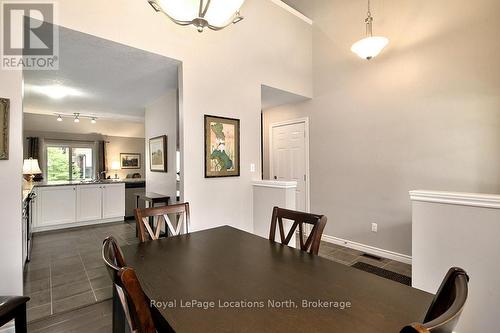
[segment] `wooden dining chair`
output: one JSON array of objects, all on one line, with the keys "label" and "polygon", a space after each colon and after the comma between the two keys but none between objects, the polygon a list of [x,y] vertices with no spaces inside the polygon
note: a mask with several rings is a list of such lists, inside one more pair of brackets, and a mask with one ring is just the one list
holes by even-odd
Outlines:
[{"label": "wooden dining chair", "polygon": [[[126,263],[123,254],[119,245],[115,238],[113,236],[109,236],[103,241],[102,252],[102,258],[113,282],[113,300],[114,298],[113,306],[121,306],[123,310],[126,320],[132,332],[134,332],[135,327],[131,317],[128,303],[123,290],[123,286],[119,277],[119,272],[122,268],[126,267]],[[113,325],[122,325],[125,323],[113,323]],[[117,300],[119,304],[115,303]]]},{"label": "wooden dining chair", "polygon": [[27,319],[26,315],[27,311],[26,303],[31,299],[29,297],[17,296],[0,296],[0,328],[12,320],[14,320],[15,333],[27,333]]},{"label": "wooden dining chair", "polygon": [[150,303],[145,295],[133,268],[124,267],[119,272],[119,277],[125,291],[125,293],[129,306],[133,323],[134,323],[137,332],[144,333],[156,333],[155,323],[154,322],[150,307]]},{"label": "wooden dining chair", "polygon": [[428,310],[423,323],[414,323],[404,327],[399,333],[452,333],[458,322],[467,299],[468,295],[468,286],[469,278],[466,272],[462,268],[453,267],[448,271],[435,296]]},{"label": "wooden dining chair", "polygon": [[[145,242],[149,236],[153,241],[159,239],[161,234],[162,229],[174,236],[188,233],[190,218],[189,203],[182,203],[171,205],[151,208],[135,209],[135,216],[136,222],[139,232],[139,237],[141,242]],[[175,227],[168,215],[176,215],[176,223]],[[150,224],[150,218],[153,218],[153,225]]]},{"label": "wooden dining chair", "polygon": [[[278,225],[280,234],[281,244],[288,245],[297,228],[299,229],[299,235],[300,247],[302,251],[308,251],[312,254],[318,255],[323,231],[327,222],[327,217],[323,215],[319,215],[295,211],[274,207],[271,222],[271,226],[269,240],[275,241],[276,226]],[[285,238],[284,224],[283,223],[283,218],[294,222]],[[304,243],[304,229],[303,224],[307,224],[312,225],[312,230]]]}]

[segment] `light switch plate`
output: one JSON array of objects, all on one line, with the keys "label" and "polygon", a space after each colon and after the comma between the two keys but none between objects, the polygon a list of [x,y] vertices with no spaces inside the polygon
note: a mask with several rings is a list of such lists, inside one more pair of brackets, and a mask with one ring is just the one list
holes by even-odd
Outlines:
[{"label": "light switch plate", "polygon": [[251,173],[255,172],[256,168],[255,170],[255,164],[253,163],[251,164],[250,165],[250,172],[253,172]]}]

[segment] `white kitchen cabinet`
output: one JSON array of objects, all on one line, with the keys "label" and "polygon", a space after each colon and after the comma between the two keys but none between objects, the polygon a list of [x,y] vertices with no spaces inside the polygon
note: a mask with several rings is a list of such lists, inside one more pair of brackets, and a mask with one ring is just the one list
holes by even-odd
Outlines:
[{"label": "white kitchen cabinet", "polygon": [[77,186],[77,200],[76,221],[79,222],[97,220],[101,219],[102,215],[102,189],[103,185],[84,185],[80,186]]},{"label": "white kitchen cabinet", "polygon": [[38,190],[38,197],[36,227],[42,227],[63,224],[75,222],[76,216],[76,186],[54,186],[50,187],[40,187]]},{"label": "white kitchen cabinet", "polygon": [[125,217],[125,183],[105,184],[100,184],[82,184],[58,186],[37,186],[33,190],[38,196],[33,206],[34,215],[33,226],[35,232],[95,224],[120,221]]},{"label": "white kitchen cabinet", "polygon": [[105,219],[121,217],[122,219],[125,215],[125,184],[120,183],[118,184],[106,184],[102,186],[102,218]]}]

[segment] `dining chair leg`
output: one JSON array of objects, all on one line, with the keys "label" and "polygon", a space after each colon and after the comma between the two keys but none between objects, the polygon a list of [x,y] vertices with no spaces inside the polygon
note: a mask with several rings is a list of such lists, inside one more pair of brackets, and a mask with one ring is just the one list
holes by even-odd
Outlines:
[{"label": "dining chair leg", "polygon": [[16,310],[17,312],[15,316],[15,332],[18,333],[27,333],[27,323],[26,308],[26,304],[23,304]]},{"label": "dining chair leg", "polygon": [[123,333],[127,332],[126,329],[126,320],[124,311],[117,292],[116,287],[113,286],[113,299],[112,304],[113,310],[112,327],[113,333]]}]

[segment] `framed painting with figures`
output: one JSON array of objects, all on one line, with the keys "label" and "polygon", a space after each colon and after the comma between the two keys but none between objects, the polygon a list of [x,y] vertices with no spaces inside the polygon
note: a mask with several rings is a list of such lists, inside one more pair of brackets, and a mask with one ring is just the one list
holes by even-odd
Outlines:
[{"label": "framed painting with figures", "polygon": [[8,160],[9,144],[9,113],[10,99],[0,98],[0,160]]},{"label": "framed painting with figures", "polygon": [[205,178],[224,177],[235,177],[240,176],[240,119],[235,119],[215,116],[205,115],[204,119],[205,121]]},{"label": "framed painting with figures", "polygon": [[150,166],[150,170],[156,172],[167,172],[167,136],[165,135],[164,135],[149,139],[149,150]]},{"label": "framed painting with figures", "polygon": [[120,160],[121,168],[124,169],[140,169],[141,161],[140,162],[141,156],[139,153],[121,153],[120,156]]}]

